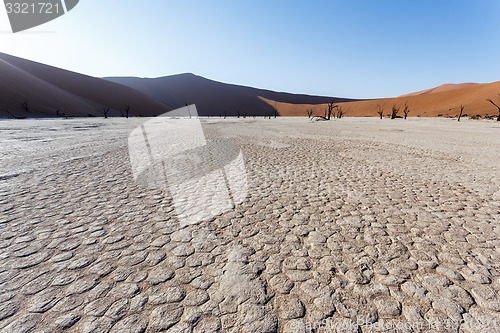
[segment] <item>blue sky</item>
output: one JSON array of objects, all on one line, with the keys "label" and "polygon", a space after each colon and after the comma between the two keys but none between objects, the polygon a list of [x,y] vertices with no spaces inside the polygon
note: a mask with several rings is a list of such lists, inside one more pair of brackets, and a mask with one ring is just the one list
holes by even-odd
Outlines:
[{"label": "blue sky", "polygon": [[81,0],[78,6],[61,18],[23,33],[11,34],[5,9],[0,8],[0,52],[6,53],[94,76],[129,76],[154,77],[189,72],[219,81],[289,92],[359,98],[391,97],[447,83],[476,82],[491,82],[500,80],[500,0],[428,0],[259,1],[191,1],[151,0],[147,1]]}]

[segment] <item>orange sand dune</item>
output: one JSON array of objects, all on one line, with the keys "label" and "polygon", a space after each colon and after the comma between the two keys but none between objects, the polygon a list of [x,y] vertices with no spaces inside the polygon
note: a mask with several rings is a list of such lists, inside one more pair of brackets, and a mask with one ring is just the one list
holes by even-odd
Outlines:
[{"label": "orange sand dune", "polygon": [[411,93],[405,94],[398,97],[405,97],[421,95],[433,93],[435,93],[447,91],[464,88],[480,85],[480,83],[462,83],[458,84],[448,83],[449,84],[445,84],[432,88],[423,90]]},{"label": "orange sand dune", "polygon": [[[345,116],[378,116],[377,111],[377,106],[380,105],[383,109],[385,115],[390,114],[392,106],[395,105],[401,109],[398,115],[403,116],[402,110],[406,101],[410,109],[409,116],[453,116],[458,115],[461,104],[465,107],[464,114],[494,115],[498,114],[498,110],[486,100],[488,98],[497,99],[500,92],[500,81],[492,83],[468,86],[462,88],[447,90],[439,92],[402,97],[358,101],[339,103],[339,105],[346,112]],[[281,103],[270,100],[262,99],[272,105],[276,105],[281,116],[307,116],[307,109],[313,109],[313,115],[323,115],[327,108],[327,104],[317,104],[319,105]]]}]

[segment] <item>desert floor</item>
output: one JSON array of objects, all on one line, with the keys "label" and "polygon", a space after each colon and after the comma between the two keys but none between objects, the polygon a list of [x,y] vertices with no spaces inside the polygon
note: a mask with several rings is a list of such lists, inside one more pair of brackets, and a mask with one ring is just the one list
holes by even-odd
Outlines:
[{"label": "desert floor", "polygon": [[326,122],[309,122],[307,118],[202,120],[204,133],[209,142],[240,147],[243,156],[248,195],[233,207],[197,223],[181,224],[169,192],[153,186],[154,178],[142,183],[134,181],[129,153],[129,133],[148,119],[93,119],[0,121],[0,331],[5,332],[153,332],[167,330],[174,332],[305,332],[316,326],[317,331],[343,332],[394,331],[500,331],[500,122],[417,118],[405,119],[348,118]]}]

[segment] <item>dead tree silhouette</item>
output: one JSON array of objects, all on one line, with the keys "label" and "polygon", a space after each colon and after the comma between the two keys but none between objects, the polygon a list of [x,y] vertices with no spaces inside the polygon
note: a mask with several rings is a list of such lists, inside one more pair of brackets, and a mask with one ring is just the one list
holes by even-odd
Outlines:
[{"label": "dead tree silhouette", "polygon": [[458,119],[458,122],[460,122],[460,120],[463,114],[464,107],[462,104],[460,107],[460,111]]},{"label": "dead tree silhouette", "polygon": [[392,109],[391,119],[395,119],[397,116],[399,112],[399,108],[397,108],[395,104],[393,104]]},{"label": "dead tree silhouette", "polygon": [[404,107],[403,111],[404,115],[404,119],[407,119],[407,117],[410,111],[409,107],[406,101]]},{"label": "dead tree silhouette", "polygon": [[382,107],[379,103],[379,105],[377,105],[377,112],[380,117],[380,119],[383,119],[383,105]]},{"label": "dead tree silhouette", "polygon": [[500,93],[498,94],[499,100],[499,102],[495,103],[492,99],[487,99],[487,101],[494,105],[498,110],[498,114],[497,121],[500,121],[500,97]]}]

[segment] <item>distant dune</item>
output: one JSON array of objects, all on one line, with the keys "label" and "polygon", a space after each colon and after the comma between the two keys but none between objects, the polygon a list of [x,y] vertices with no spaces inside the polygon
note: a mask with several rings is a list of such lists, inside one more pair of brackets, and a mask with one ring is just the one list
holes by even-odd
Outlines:
[{"label": "distant dune", "polygon": [[[152,116],[162,114],[171,110],[168,106],[140,92],[128,87],[102,79],[76,73],[0,53],[0,117],[22,116],[35,117],[56,117],[57,111],[72,116],[100,115],[98,111],[105,107],[110,107],[110,115],[119,115],[125,106],[129,104],[131,115]],[[30,109],[29,112],[19,106],[26,101]]]},{"label": "distant dune", "polygon": [[[119,77],[97,78],[69,71],[0,53],[0,117],[56,117],[58,112],[71,116],[101,116],[100,111],[104,107],[110,107],[110,116],[119,116],[126,105],[130,105],[130,116],[156,116],[189,104],[196,104],[200,115],[205,116],[260,116],[274,114],[275,108],[280,116],[306,116],[308,109],[313,110],[313,115],[323,115],[327,105],[334,97],[286,93],[218,82],[192,74],[182,74],[156,78]],[[470,83],[456,84],[445,84],[437,87],[392,98],[365,100],[338,98],[336,100],[348,116],[377,116],[377,106],[382,106],[385,115],[390,114],[392,105],[402,108],[406,101],[411,109],[409,116],[455,116],[461,104],[465,106],[464,114],[496,114],[496,109],[485,100],[489,98],[496,98],[500,90],[500,82],[485,84]],[[26,101],[30,110],[23,109],[20,104]]]},{"label": "distant dune", "polygon": [[433,88],[402,95],[398,97],[405,97],[421,95],[433,93],[435,93],[447,91],[464,88],[480,85],[480,83],[462,83],[458,84],[448,83],[449,84],[444,84]]},{"label": "distant dune", "polygon": [[[219,116],[225,114],[229,116],[245,115],[247,116],[272,114],[275,102],[309,104],[319,104],[329,102],[332,97],[295,94],[279,92],[223,83],[211,80],[190,73],[157,78],[117,77],[106,78],[107,80],[131,87],[148,95],[153,98],[163,102],[173,108],[178,108],[190,104],[196,104],[199,114],[203,116]],[[258,96],[266,97],[274,102],[272,103],[267,103]],[[339,99],[343,101],[354,101],[349,99]]]},{"label": "distant dune", "polygon": [[[383,110],[383,114],[387,115],[391,113],[392,106],[395,105],[401,109],[398,115],[403,115],[402,110],[406,101],[410,109],[409,117],[420,116],[424,117],[431,116],[456,116],[459,112],[460,105],[465,106],[464,114],[471,115],[494,115],[498,114],[497,109],[485,100],[488,98],[496,99],[500,90],[500,81],[487,84],[478,84],[450,85],[438,91],[436,87],[433,92],[413,94],[392,98],[379,99],[339,103],[339,105],[346,112],[346,116],[378,116],[377,112],[379,104]],[[277,108],[282,116],[307,116],[306,110],[311,109],[314,115],[323,115],[327,107],[327,104],[316,105],[304,104],[278,103]],[[271,104],[275,104],[274,100],[262,99]]]}]

